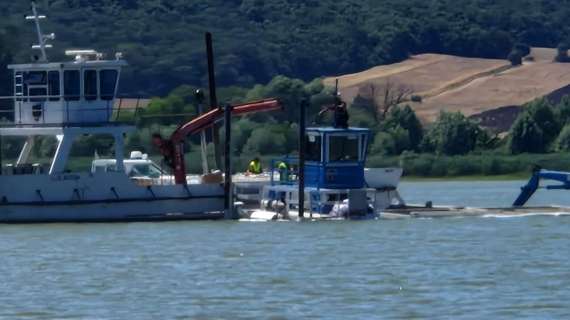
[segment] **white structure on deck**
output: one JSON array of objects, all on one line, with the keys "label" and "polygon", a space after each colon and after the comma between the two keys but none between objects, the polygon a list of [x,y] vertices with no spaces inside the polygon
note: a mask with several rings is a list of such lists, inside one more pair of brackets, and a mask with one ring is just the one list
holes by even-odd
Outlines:
[{"label": "white structure on deck", "polygon": [[[42,53],[33,63],[9,65],[14,77],[14,96],[9,98],[14,104],[13,125],[0,127],[0,136],[22,136],[26,139],[16,163],[3,166],[0,178],[0,222],[108,221],[216,218],[223,216],[224,202],[223,188],[219,183],[179,185],[168,183],[155,184],[152,179],[141,184],[140,177],[131,177],[125,172],[124,145],[124,136],[136,128],[130,126],[111,122],[121,68],[127,64],[118,53],[113,60],[104,60],[103,55],[93,50],[72,50],[65,53],[73,59],[68,62],[49,62],[45,50],[51,47],[46,41],[56,38],[52,35],[42,35],[39,20],[45,18],[37,13],[32,2],[33,15],[26,18],[35,21],[39,44],[32,47]],[[79,137],[84,135],[105,135],[113,137],[115,156],[113,160],[113,170],[93,170],[89,172],[68,172],[68,161],[73,143]],[[57,148],[52,160],[47,164],[30,163],[30,153],[38,136],[51,136],[56,138]]]}]

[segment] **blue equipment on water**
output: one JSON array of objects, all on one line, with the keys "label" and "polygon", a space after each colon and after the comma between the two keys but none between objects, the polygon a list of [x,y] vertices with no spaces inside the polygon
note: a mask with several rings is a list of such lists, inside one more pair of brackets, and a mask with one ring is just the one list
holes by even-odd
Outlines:
[{"label": "blue equipment on water", "polygon": [[560,185],[551,185],[543,187],[548,190],[570,190],[570,172],[565,172],[544,170],[538,167],[533,169],[533,173],[530,179],[526,185],[521,188],[521,192],[513,204],[514,207],[520,207],[525,205],[534,194],[540,187],[540,180],[550,180],[557,181],[563,183]]},{"label": "blue equipment on water", "polygon": [[[356,189],[365,187],[364,168],[367,156],[370,136],[370,130],[365,128],[340,128],[324,127],[322,128],[307,128],[305,138],[305,152],[306,162],[304,166],[305,180],[305,187],[333,189]],[[273,160],[271,172],[281,172],[277,168],[277,164],[282,162],[286,164],[290,171],[297,165],[297,158],[286,157]],[[289,179],[276,179],[272,177],[272,183],[288,184],[297,183]],[[287,176],[294,172],[284,172]],[[292,174],[291,178],[296,177]]]}]

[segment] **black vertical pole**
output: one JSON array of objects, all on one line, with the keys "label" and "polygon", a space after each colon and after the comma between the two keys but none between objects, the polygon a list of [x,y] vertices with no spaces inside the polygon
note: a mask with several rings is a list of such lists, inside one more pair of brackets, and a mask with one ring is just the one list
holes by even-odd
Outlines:
[{"label": "black vertical pole", "polygon": [[232,107],[230,104],[226,104],[224,111],[225,138],[224,147],[225,145],[225,155],[224,159],[225,163],[225,182],[224,186],[225,198],[225,219],[235,219],[233,211],[233,204],[232,175],[231,164],[232,160],[231,143],[231,119]]},{"label": "black vertical pole", "polygon": [[[210,101],[211,109],[217,108],[219,107],[217,98],[214,65],[214,57],[212,39],[212,35],[209,31],[205,35],[207,54],[208,71],[209,89]],[[218,169],[221,169],[221,149],[219,133],[219,127],[215,123],[212,127],[212,139],[214,144],[214,148],[215,162]]]},{"label": "black vertical pole", "polygon": [[4,174],[3,173],[3,142],[1,134],[0,136],[0,175]]},{"label": "black vertical pole", "polygon": [[300,107],[299,130],[299,157],[298,180],[298,199],[299,203],[298,207],[299,211],[298,214],[300,218],[304,218],[305,190],[305,153],[306,149],[305,145],[306,137],[305,139],[306,126],[306,122],[305,118],[306,116],[307,100],[302,100]]}]

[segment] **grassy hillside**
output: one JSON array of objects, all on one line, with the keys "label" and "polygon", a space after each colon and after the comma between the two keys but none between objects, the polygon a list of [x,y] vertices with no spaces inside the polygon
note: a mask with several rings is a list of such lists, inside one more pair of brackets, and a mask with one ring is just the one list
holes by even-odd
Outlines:
[{"label": "grassy hillside", "polygon": [[[510,106],[521,106],[535,99],[553,94],[557,96],[570,93],[570,64],[552,62],[556,54],[556,49],[533,48],[527,60],[522,66],[512,67],[507,60],[456,57],[447,55],[427,54],[413,56],[406,60],[395,64],[379,66],[359,73],[327,78],[323,81],[331,86],[338,77],[344,99],[352,101],[358,96],[370,99],[373,95],[377,101],[381,100],[387,85],[406,87],[413,91],[413,95],[420,96],[421,102],[406,101],[426,124],[434,122],[442,111],[450,112],[458,111],[467,116],[484,117],[486,123],[492,127],[499,126],[498,131],[508,130],[518,112]],[[493,117],[505,112],[505,117],[500,121],[494,121]]]},{"label": "grassy hillside", "polygon": [[[46,32],[54,32],[58,35],[52,55],[57,59],[65,47],[88,47],[107,52],[124,51],[131,64],[122,87],[123,93],[164,94],[181,84],[203,85],[205,72],[202,33],[207,29],[215,34],[220,84],[250,86],[256,83],[265,83],[278,74],[308,80],[319,76],[352,73],[377,65],[402,61],[412,54],[431,52],[473,57],[505,58],[516,41],[535,46],[556,47],[570,31],[567,19],[570,13],[569,1],[547,0],[542,1],[422,0],[275,0],[216,0],[200,1],[172,0],[37,0],[42,12],[50,17],[45,26]],[[29,12],[29,1],[0,1],[0,44],[0,58],[8,52],[16,61],[28,61],[30,54],[28,47],[33,41],[33,28],[21,18]]]}]

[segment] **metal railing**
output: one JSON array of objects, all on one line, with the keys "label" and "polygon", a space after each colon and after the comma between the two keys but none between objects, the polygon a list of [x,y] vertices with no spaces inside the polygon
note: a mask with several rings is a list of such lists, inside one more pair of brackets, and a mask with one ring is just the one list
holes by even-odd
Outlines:
[{"label": "metal railing", "polygon": [[[60,112],[66,116],[61,119],[63,123],[71,124],[72,122],[79,123],[83,123],[87,122],[91,123],[108,124],[113,122],[130,123],[134,123],[139,115],[143,107],[142,101],[149,100],[142,97],[119,97],[112,99],[90,99],[89,96],[81,95],[39,95],[29,96],[18,95],[14,96],[0,96],[0,125],[41,125],[46,124],[46,108],[49,108],[50,112]],[[22,113],[21,104],[35,103],[39,105],[39,109],[31,111],[38,113],[38,120],[31,123],[15,123],[16,115],[22,120]],[[82,113],[85,112],[106,112],[105,120],[99,121],[71,121],[75,113]],[[124,106],[124,100],[136,101],[134,107]],[[128,112],[133,114],[129,119],[125,118],[121,119],[121,116]],[[99,106],[89,106],[90,103],[95,103]],[[58,103],[63,106],[58,108]],[[100,105],[104,102],[104,106]],[[124,121],[126,119],[131,121]]]}]

